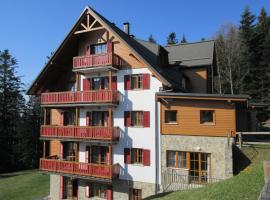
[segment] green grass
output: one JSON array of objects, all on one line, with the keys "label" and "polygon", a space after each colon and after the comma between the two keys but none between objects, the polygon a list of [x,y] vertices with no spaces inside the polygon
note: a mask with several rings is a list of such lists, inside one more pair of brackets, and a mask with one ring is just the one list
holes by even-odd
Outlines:
[{"label": "green grass", "polygon": [[182,191],[174,192],[157,199],[164,200],[225,200],[257,200],[262,189],[264,185],[263,164],[263,160],[270,160],[270,146],[264,146],[258,145],[253,147],[244,147],[243,151],[247,157],[251,160],[252,163],[237,175],[231,178],[224,181],[207,186],[203,188],[186,191]]},{"label": "green grass", "polygon": [[49,193],[49,177],[48,175],[44,175],[39,172],[36,170],[27,170],[29,171],[24,171],[2,174],[0,174],[0,199],[3,200],[33,200],[40,199],[43,197],[47,196]]}]

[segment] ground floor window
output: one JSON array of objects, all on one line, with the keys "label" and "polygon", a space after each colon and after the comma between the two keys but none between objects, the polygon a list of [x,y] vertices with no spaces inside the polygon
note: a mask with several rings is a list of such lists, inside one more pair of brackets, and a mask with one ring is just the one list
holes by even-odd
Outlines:
[{"label": "ground floor window", "polygon": [[132,148],[131,151],[131,163],[134,164],[142,164],[143,162],[143,149],[136,148]]},{"label": "ground floor window", "polygon": [[191,181],[197,181],[202,182],[207,181],[211,174],[211,164],[210,155],[209,153],[197,152],[193,152],[173,151],[170,150],[166,152],[166,155],[167,167],[180,168],[185,168],[189,170],[189,173]]},{"label": "ground floor window", "polygon": [[130,189],[130,193],[129,197],[130,195],[130,200],[141,200],[142,198],[142,190],[141,189],[137,189],[132,188]]}]

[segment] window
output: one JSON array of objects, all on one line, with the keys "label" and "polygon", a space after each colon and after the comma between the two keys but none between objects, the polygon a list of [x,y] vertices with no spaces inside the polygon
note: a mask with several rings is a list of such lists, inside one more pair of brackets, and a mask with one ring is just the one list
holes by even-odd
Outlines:
[{"label": "window", "polygon": [[200,123],[203,124],[212,124],[216,123],[214,121],[214,110],[201,110],[200,113]]},{"label": "window", "polygon": [[107,111],[91,111],[93,112],[89,112],[86,114],[86,118],[87,122],[86,121],[87,126],[96,126],[107,127],[109,118],[108,115],[109,115]]},{"label": "window", "polygon": [[135,127],[138,126],[143,126],[143,112],[141,111],[132,111],[131,114],[131,126]]},{"label": "window", "polygon": [[131,188],[130,191],[130,200],[141,200],[142,198],[142,190],[140,189],[135,189]]},{"label": "window", "polygon": [[91,54],[106,54],[107,52],[107,44],[106,43],[104,44],[99,44],[91,45]]},{"label": "window", "polygon": [[97,90],[108,89],[108,77],[99,77],[95,78],[92,78],[92,88],[90,89],[94,90]]},{"label": "window", "polygon": [[131,75],[131,89],[142,89],[142,74],[137,74],[139,75]]},{"label": "window", "polygon": [[135,148],[131,149],[131,164],[142,164],[143,160],[143,149],[142,149]]},{"label": "window", "polygon": [[167,167],[182,168],[186,168],[187,166],[187,154],[186,152],[176,151],[167,151]]},{"label": "window", "polygon": [[177,111],[173,110],[166,110],[165,113],[165,123],[172,124],[176,124],[177,122]]},{"label": "window", "polygon": [[107,186],[102,184],[93,184],[93,196],[96,197],[106,199],[107,197]]},{"label": "window", "polygon": [[108,163],[107,162],[108,147],[107,149],[107,147],[97,146],[92,146],[91,150],[90,148],[91,154],[91,163],[104,164]]},{"label": "window", "polygon": [[190,152],[190,175],[192,180],[190,181],[195,182],[206,182],[208,178],[210,175],[210,155],[206,153],[194,152]]}]

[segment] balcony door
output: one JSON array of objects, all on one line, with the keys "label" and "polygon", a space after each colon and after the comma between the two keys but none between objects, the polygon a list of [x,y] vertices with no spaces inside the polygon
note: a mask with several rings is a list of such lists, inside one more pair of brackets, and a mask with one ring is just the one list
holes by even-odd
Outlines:
[{"label": "balcony door", "polygon": [[87,113],[87,118],[86,116],[87,123],[85,123],[89,126],[93,126],[106,127],[108,126],[109,115],[108,111],[92,111]]},{"label": "balcony door", "polygon": [[69,199],[76,200],[78,196],[78,181],[76,179],[72,179],[68,177],[63,177],[63,196],[65,199]]},{"label": "balcony door", "polygon": [[85,148],[87,149],[86,150],[88,155],[88,159],[87,159],[89,163],[100,164],[104,165],[105,164],[110,164],[110,161],[109,148],[105,146],[89,146]]},{"label": "balcony door", "polygon": [[107,77],[96,77],[91,79],[92,81],[92,90],[101,90],[108,89],[109,83],[109,78]]}]

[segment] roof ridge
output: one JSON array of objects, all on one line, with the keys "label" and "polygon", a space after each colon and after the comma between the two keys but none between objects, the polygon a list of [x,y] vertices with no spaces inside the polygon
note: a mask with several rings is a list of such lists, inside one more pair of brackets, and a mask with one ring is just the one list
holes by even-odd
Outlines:
[{"label": "roof ridge", "polygon": [[192,44],[203,43],[215,41],[214,39],[208,39],[210,40],[198,41],[186,43],[181,43],[170,45],[165,45],[162,47],[172,47],[177,46],[188,45]]}]

